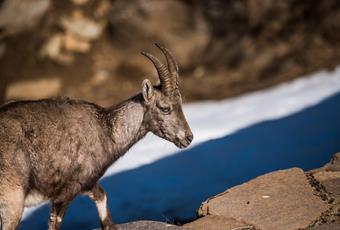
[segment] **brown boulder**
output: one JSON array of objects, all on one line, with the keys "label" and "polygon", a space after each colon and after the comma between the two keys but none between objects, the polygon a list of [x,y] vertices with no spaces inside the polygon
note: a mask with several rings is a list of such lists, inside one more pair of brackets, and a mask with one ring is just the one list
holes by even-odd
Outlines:
[{"label": "brown boulder", "polygon": [[335,222],[337,223],[333,223],[325,225],[314,227],[313,227],[308,230],[339,230],[340,228],[340,222]]},{"label": "brown boulder", "polygon": [[194,65],[202,56],[210,40],[210,31],[207,22],[198,8],[191,7],[183,1],[175,0],[170,1],[134,0],[127,1],[123,0],[117,0],[113,2],[109,18],[109,25],[113,33],[112,40],[122,44],[125,50],[128,47],[149,47],[152,42],[164,43],[167,47],[171,47],[172,52],[176,54],[176,58],[182,68]]},{"label": "brown boulder", "polygon": [[50,79],[42,78],[33,80],[29,80],[17,82],[9,85],[6,90],[5,96],[7,100],[26,99],[39,99],[56,96],[60,93],[61,89],[62,83],[60,79],[56,77],[52,78],[48,78]]},{"label": "brown boulder", "polygon": [[316,169],[312,170],[307,174],[309,174],[319,183],[323,186],[323,188],[328,195],[329,197],[334,198],[336,202],[340,204],[340,153],[336,153],[338,154],[334,154],[329,163],[325,164],[323,167]]},{"label": "brown boulder", "polygon": [[332,197],[338,202],[340,202],[340,171],[321,171],[319,172],[313,173],[313,177],[318,181],[324,186],[326,190],[330,195]]},{"label": "brown boulder", "polygon": [[192,222],[185,225],[184,226],[192,229],[199,230],[227,230],[240,229],[247,230],[247,229],[251,230],[255,229],[254,227],[250,225],[243,222],[238,221],[232,218],[222,217],[224,216],[211,215],[207,215]]},{"label": "brown boulder", "polygon": [[26,1],[18,0],[7,0],[5,1],[0,1],[0,27],[2,30],[0,34],[1,36],[6,35],[12,35],[34,28],[39,22],[49,9],[51,6],[52,0],[24,0]]},{"label": "brown boulder", "polygon": [[185,230],[189,230],[191,229],[184,228],[174,225],[161,222],[151,221],[136,221],[128,223],[117,225],[118,230],[161,230],[181,230],[179,229]]},{"label": "brown boulder", "polygon": [[266,174],[244,184],[232,188],[219,195],[210,199],[203,204],[199,211],[199,215],[218,215],[242,221],[264,230],[269,229],[285,230],[302,228],[306,227],[322,215],[330,206],[320,199],[321,198],[313,194],[313,189],[309,183],[303,171],[297,168],[293,168]]},{"label": "brown boulder", "polygon": [[340,153],[335,154],[332,158],[331,161],[324,166],[324,170],[329,171],[340,171]]}]

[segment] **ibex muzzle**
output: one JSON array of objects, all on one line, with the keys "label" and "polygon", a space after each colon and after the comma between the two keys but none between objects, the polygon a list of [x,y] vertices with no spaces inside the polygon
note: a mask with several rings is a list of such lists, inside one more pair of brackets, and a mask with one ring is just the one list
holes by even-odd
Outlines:
[{"label": "ibex muzzle", "polygon": [[55,230],[59,228],[68,206],[78,194],[87,194],[96,203],[102,228],[106,230],[116,229],[109,212],[106,193],[97,182],[111,164],[127,152],[129,148],[150,132],[172,142],[177,146],[181,148],[187,147],[193,140],[193,136],[182,110],[182,101],[178,86],[178,66],[168,50],[162,46],[157,45],[163,52],[167,60],[167,66],[163,65],[159,60],[150,54],[142,53],[152,61],[158,72],[160,80],[160,85],[153,87],[149,80],[143,81],[142,92],[116,106],[104,108],[89,102],[64,98],[47,99],[35,101],[19,101],[6,104],[0,108],[0,226],[5,230],[11,230],[16,229],[20,221],[24,207],[34,205],[46,200],[50,200],[52,204],[51,215],[49,222],[49,230]]}]

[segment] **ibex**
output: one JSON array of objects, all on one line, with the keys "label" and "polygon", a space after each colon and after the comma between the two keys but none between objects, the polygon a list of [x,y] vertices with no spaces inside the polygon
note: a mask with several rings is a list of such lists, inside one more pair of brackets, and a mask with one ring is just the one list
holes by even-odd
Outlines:
[{"label": "ibex", "polygon": [[116,229],[109,212],[106,193],[97,182],[111,164],[127,152],[129,148],[150,132],[173,143],[180,148],[185,148],[192,142],[193,136],[182,110],[182,100],[178,85],[178,66],[168,49],[156,43],[166,57],[167,66],[163,64],[154,56],[146,52],[142,52],[154,65],[158,73],[160,84],[154,87],[148,79],[142,81],[142,92],[116,106],[105,108],[89,102],[64,98],[45,99],[34,101],[19,101],[6,104],[0,108],[0,213],[2,229],[7,230],[16,229],[20,221],[24,207],[38,204],[46,200],[50,200],[52,205],[48,226],[49,230],[59,229],[66,210],[71,201],[79,194],[86,194],[95,202],[99,215],[102,229]]}]

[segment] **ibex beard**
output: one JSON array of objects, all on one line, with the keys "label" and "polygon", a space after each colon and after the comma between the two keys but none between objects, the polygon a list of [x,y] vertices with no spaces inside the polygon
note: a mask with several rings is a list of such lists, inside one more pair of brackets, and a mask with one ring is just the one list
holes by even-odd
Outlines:
[{"label": "ibex beard", "polygon": [[157,58],[148,53],[142,52],[154,65],[160,78],[160,84],[154,87],[147,78],[142,84],[142,92],[116,106],[104,108],[92,103],[66,98],[58,98],[33,101],[19,101],[10,103],[0,107],[0,218],[2,229],[9,230],[16,229],[20,221],[25,206],[35,205],[49,199],[52,205],[48,229],[59,229],[67,207],[78,194],[86,194],[95,202],[99,215],[102,229],[116,229],[110,215],[105,191],[99,186],[98,181],[110,165],[127,152],[130,147],[150,132],[173,143],[180,148],[185,148],[193,141],[193,135],[182,111],[182,100],[178,85],[178,66],[168,49],[156,43],[166,57],[167,65],[162,64]]}]

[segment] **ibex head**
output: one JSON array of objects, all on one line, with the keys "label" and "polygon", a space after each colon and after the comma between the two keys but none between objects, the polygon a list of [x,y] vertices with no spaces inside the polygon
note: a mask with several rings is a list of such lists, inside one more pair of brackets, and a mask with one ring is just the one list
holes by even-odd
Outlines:
[{"label": "ibex head", "polygon": [[178,66],[168,49],[158,44],[155,45],[161,49],[167,60],[167,66],[161,63],[157,58],[150,54],[142,51],[142,54],[151,60],[157,70],[160,81],[160,85],[153,87],[150,81],[147,79],[143,81],[142,93],[146,109],[145,118],[151,132],[162,138],[174,143],[178,148],[185,148],[193,141],[193,135],[184,115],[182,109],[182,100],[178,85]]}]

